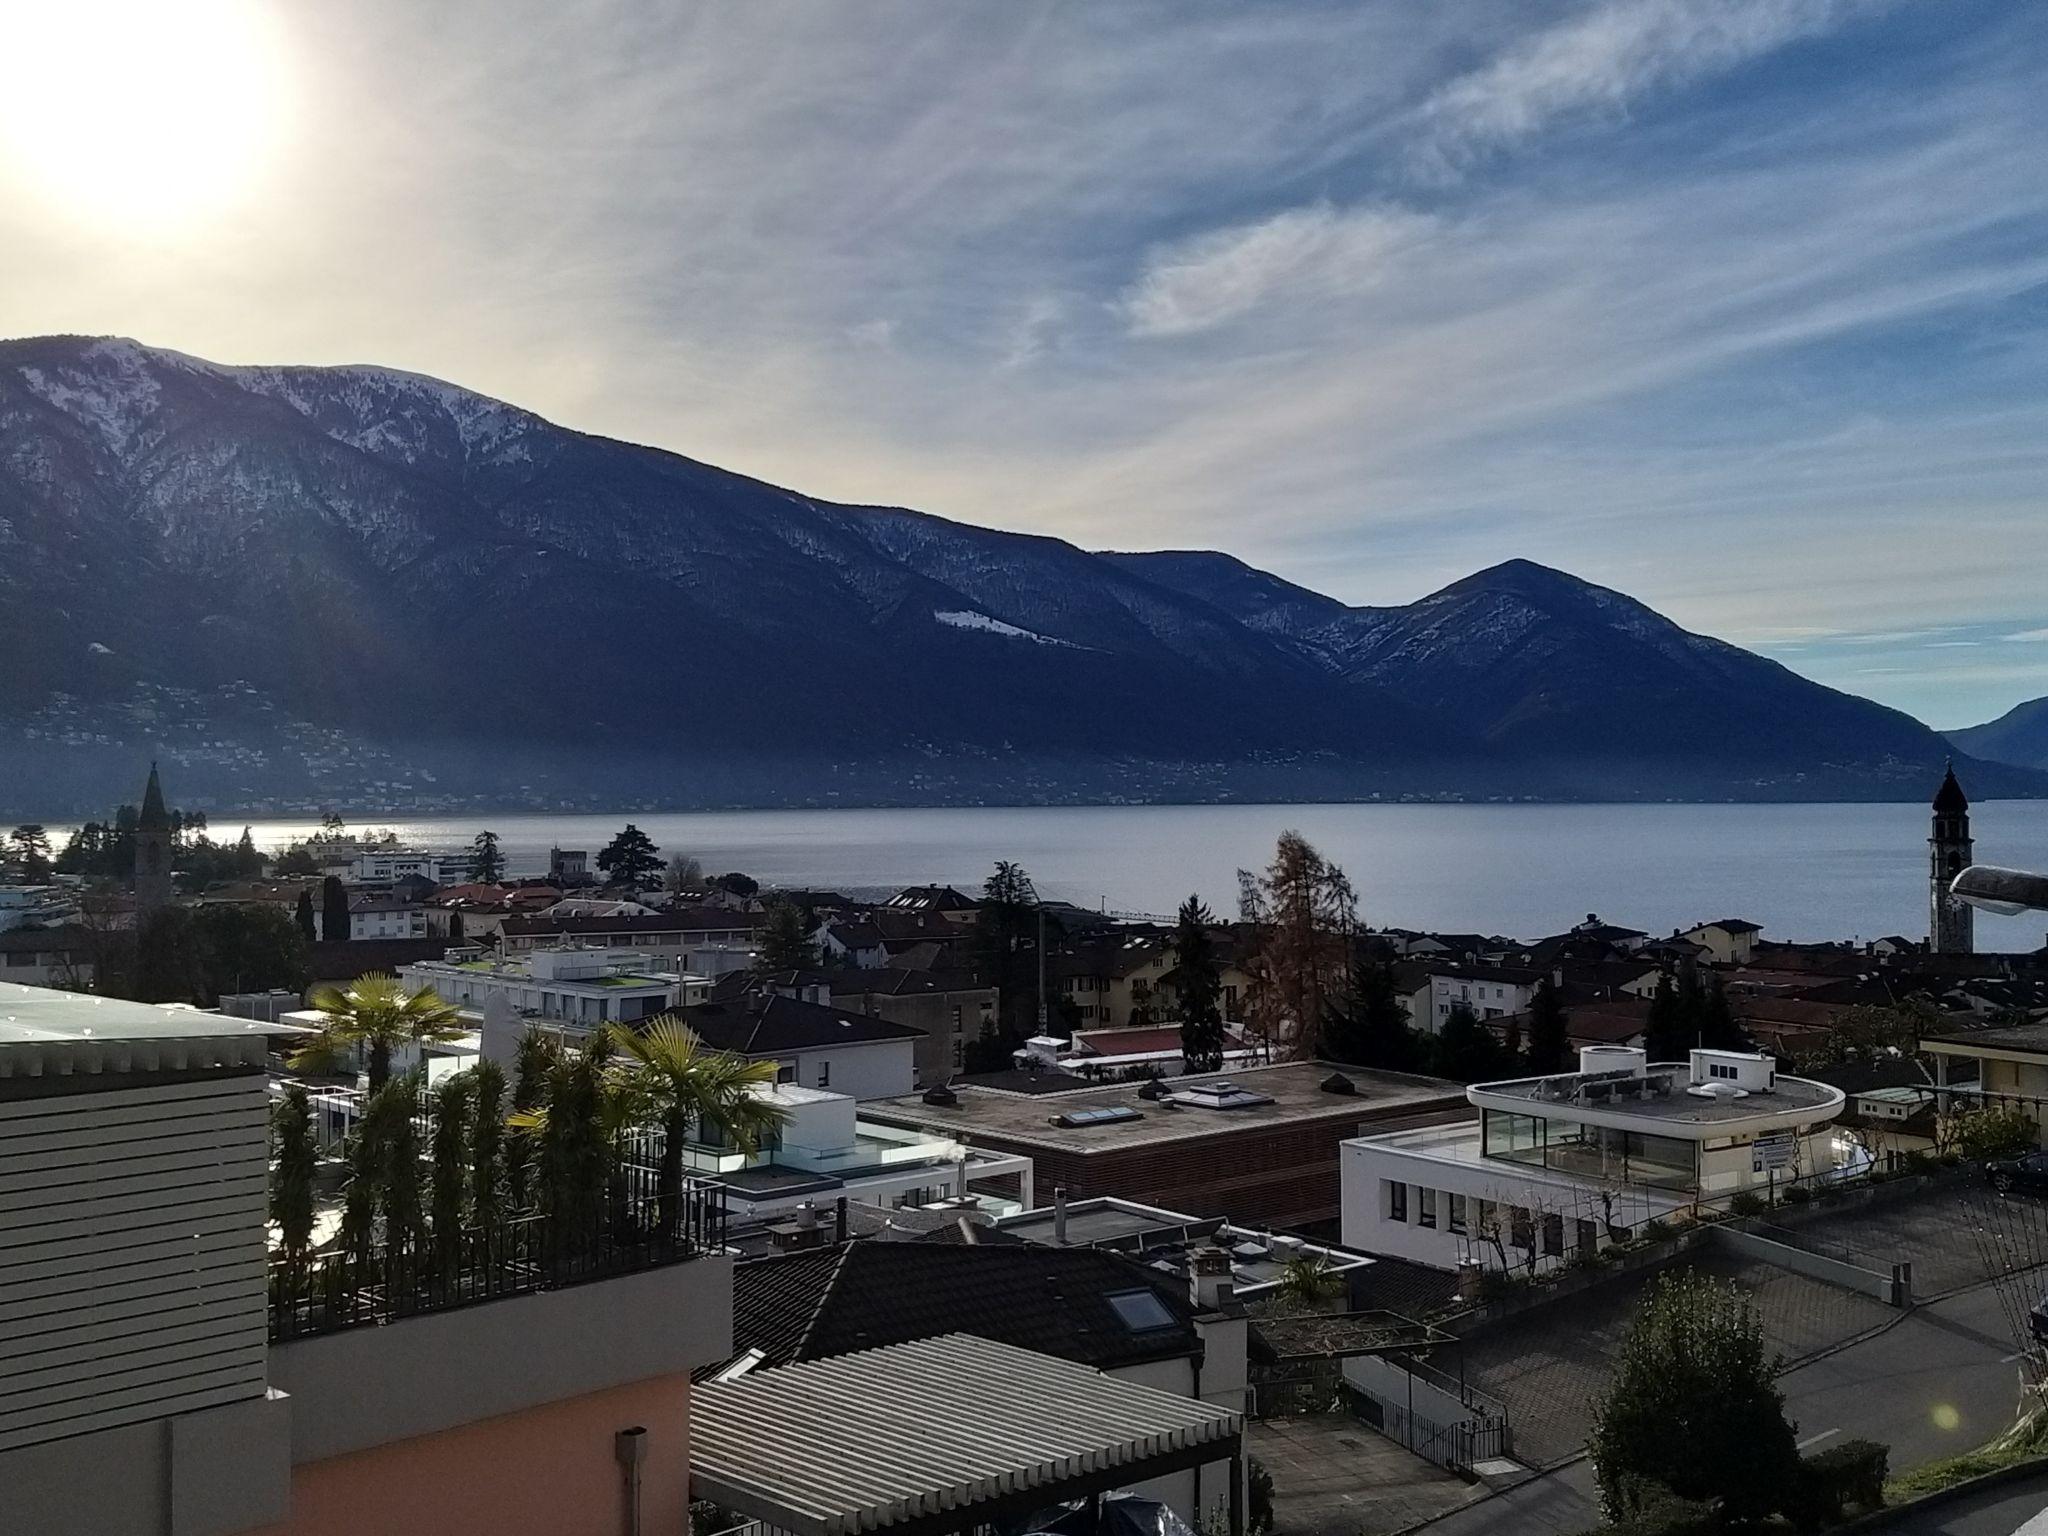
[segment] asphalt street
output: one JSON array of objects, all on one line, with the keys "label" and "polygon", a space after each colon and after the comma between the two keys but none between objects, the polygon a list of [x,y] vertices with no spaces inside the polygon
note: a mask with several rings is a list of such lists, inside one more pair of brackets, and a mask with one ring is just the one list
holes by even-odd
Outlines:
[{"label": "asphalt street", "polygon": [[[1786,1372],[1779,1381],[1802,1446],[1815,1450],[1843,1438],[1868,1438],[1891,1446],[1894,1472],[1979,1446],[2014,1421],[2022,1387],[2021,1366],[2004,1297],[1989,1283],[1925,1304],[1877,1333]],[[1543,1536],[1584,1532],[1601,1523],[1591,1465],[1582,1460],[1429,1523],[1428,1536]],[[1988,1521],[1980,1526],[1957,1525],[1952,1536],[2008,1536],[2048,1502],[2048,1479],[2030,1495],[2025,1484],[1986,1502],[1986,1510],[1953,1516]],[[2033,1505],[2008,1524],[1999,1525],[2008,1506],[2023,1506],[2031,1496]],[[1928,1531],[1949,1530],[1937,1520]]]}]

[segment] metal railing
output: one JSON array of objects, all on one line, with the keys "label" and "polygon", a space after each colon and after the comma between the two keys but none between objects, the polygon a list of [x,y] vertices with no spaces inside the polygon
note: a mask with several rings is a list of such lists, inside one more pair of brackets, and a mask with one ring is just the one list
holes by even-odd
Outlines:
[{"label": "metal railing", "polygon": [[624,1275],[723,1251],[727,1217],[722,1184],[690,1180],[666,1222],[655,1199],[629,1199],[619,1211],[582,1222],[546,1215],[519,1216],[487,1228],[466,1228],[449,1241],[432,1234],[375,1235],[364,1245],[316,1253],[295,1264],[273,1258],[269,1275],[269,1333],[277,1343]]}]

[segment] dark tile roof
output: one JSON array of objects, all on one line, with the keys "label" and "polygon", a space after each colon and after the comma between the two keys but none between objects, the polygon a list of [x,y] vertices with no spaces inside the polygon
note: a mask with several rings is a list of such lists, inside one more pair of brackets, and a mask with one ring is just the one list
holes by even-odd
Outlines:
[{"label": "dark tile roof", "polygon": [[311,981],[347,981],[370,972],[394,972],[402,966],[422,961],[441,959],[452,943],[448,938],[430,936],[425,938],[319,941],[307,946]]},{"label": "dark tile roof", "polygon": [[990,990],[957,973],[928,971],[898,967],[883,967],[868,969],[839,970],[826,973],[833,996],[938,994],[960,990]]},{"label": "dark tile roof", "polygon": [[752,931],[760,927],[761,914],[716,908],[687,908],[669,912],[644,915],[561,917],[540,916],[506,917],[501,931],[511,936],[540,936],[562,934],[664,933]]},{"label": "dark tile roof", "polygon": [[1034,1094],[1051,1094],[1082,1088],[1101,1086],[1095,1080],[1057,1070],[1031,1072],[1018,1068],[999,1071],[959,1076],[953,1079],[955,1084],[976,1086],[1011,1093]]},{"label": "dark tile roof", "polygon": [[685,1020],[711,1046],[737,1055],[760,1056],[820,1047],[923,1038],[921,1031],[874,1016],[825,1007],[774,994],[755,994],[745,998],[701,1004],[683,1009]]},{"label": "dark tile roof", "polygon": [[0,955],[51,951],[90,952],[93,941],[93,934],[81,924],[47,928],[17,928],[0,932]]},{"label": "dark tile roof", "polygon": [[[1093,1249],[1052,1249],[1036,1244],[977,1244],[857,1239],[837,1246],[741,1263],[734,1273],[734,1352],[760,1349],[768,1366],[807,1361],[959,1331],[1104,1369],[1190,1354],[1198,1345],[1193,1308],[1179,1286],[1125,1257]],[[1172,1322],[1165,1326],[1135,1331],[1122,1320],[1107,1298],[1137,1289],[1156,1295]]]}]

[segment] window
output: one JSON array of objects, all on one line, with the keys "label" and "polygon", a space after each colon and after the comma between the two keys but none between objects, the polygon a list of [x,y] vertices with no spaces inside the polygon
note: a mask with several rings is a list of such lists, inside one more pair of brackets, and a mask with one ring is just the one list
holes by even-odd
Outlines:
[{"label": "window", "polygon": [[795,1083],[797,1079],[797,1069],[794,1063],[779,1063],[777,1070],[777,1083]]},{"label": "window", "polygon": [[1417,1192],[1418,1198],[1418,1226],[1434,1229],[1437,1224],[1437,1192],[1431,1187],[1420,1187]]},{"label": "window", "polygon": [[829,1087],[831,1078],[831,1069],[829,1059],[819,1061],[817,1086],[821,1088]]},{"label": "window", "polygon": [[1123,1325],[1133,1333],[1173,1327],[1177,1320],[1154,1291],[1147,1289],[1108,1294],[1105,1299]]},{"label": "window", "polygon": [[951,1016],[952,1028],[956,1034],[962,1030],[962,1009],[958,1005],[951,1008]]},{"label": "window", "polygon": [[1387,1217],[1392,1221],[1407,1222],[1407,1187],[1404,1182],[1390,1181],[1383,1181],[1383,1186],[1386,1192]]},{"label": "window", "polygon": [[1465,1234],[1467,1230],[1467,1196],[1451,1192],[1447,1197],[1448,1201],[1448,1230],[1454,1234]]},{"label": "window", "polygon": [[1542,1229],[1544,1255],[1553,1257],[1562,1256],[1564,1249],[1564,1229],[1562,1216],[1554,1212],[1544,1215]]},{"label": "window", "polygon": [[1599,1228],[1592,1220],[1581,1218],[1576,1221],[1575,1244],[1575,1251],[1582,1255],[1591,1255],[1597,1251],[1599,1238]]},{"label": "window", "polygon": [[1515,1247],[1528,1251],[1534,1251],[1536,1241],[1533,1221],[1529,1210],[1513,1205],[1510,1209],[1510,1227],[1511,1241]]},{"label": "window", "polygon": [[952,1043],[952,1065],[955,1070],[962,1070],[964,1063],[964,1042],[957,1036]]}]

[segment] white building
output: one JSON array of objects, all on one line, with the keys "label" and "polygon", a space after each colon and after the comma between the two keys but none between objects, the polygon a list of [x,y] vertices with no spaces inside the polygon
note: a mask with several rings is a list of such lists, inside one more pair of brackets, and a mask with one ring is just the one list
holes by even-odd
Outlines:
[{"label": "white building", "polygon": [[26,927],[48,928],[61,926],[79,918],[82,913],[73,892],[63,887],[46,884],[0,884],[0,932]]},{"label": "white building", "polygon": [[417,962],[401,968],[400,977],[411,988],[429,987],[446,1001],[483,1014],[493,1003],[513,1014],[586,1032],[605,1023],[643,1019],[705,999],[710,983],[699,975],[650,969],[645,954],[611,949],[572,949],[538,950],[518,956],[489,958],[473,946],[448,949],[442,960]]},{"label": "white building", "polygon": [[1538,987],[1547,973],[1527,968],[1492,966],[1447,966],[1430,972],[1430,1008],[1428,1018],[1416,1022],[1430,1033],[1439,1033],[1452,1013],[1461,1006],[1483,1021],[1528,1011]]},{"label": "white building", "polygon": [[424,904],[385,894],[365,893],[352,898],[349,909],[351,940],[397,939],[422,938],[429,936],[427,913]]},{"label": "white building", "polygon": [[920,1208],[970,1195],[970,1185],[1000,1180],[1019,1191],[1020,1199],[989,1202],[995,1215],[1029,1205],[1034,1195],[1030,1157],[972,1148],[953,1138],[861,1121],[851,1095],[782,1083],[760,1091],[788,1116],[782,1128],[770,1142],[749,1156],[718,1142],[692,1144],[685,1153],[685,1166],[694,1175],[718,1179],[730,1222],[736,1229],[843,1198],[882,1208]]},{"label": "white building", "polygon": [[473,862],[468,854],[448,854],[415,849],[376,848],[357,853],[348,863],[348,880],[361,884],[389,884],[407,877],[418,877],[439,885],[467,880]]},{"label": "white building", "polygon": [[774,1061],[780,1081],[845,1094],[857,1100],[896,1098],[915,1091],[916,1049],[925,1032],[882,1017],[839,1009],[824,1002],[761,989],[730,999],[692,1007],[684,1014],[688,1023],[710,1047],[755,1061]]},{"label": "white building", "polygon": [[1776,1181],[1827,1175],[1841,1166],[1845,1153],[1832,1135],[1814,1134],[1844,1110],[1843,1092],[1822,1083],[1779,1075],[1770,1056],[1696,1049],[1688,1063],[1649,1064],[1639,1048],[1596,1046],[1582,1049],[1579,1072],[1474,1085],[1466,1091],[1479,1120],[1349,1140],[1342,1147],[1342,1243],[1447,1269],[1469,1263],[1491,1268],[1544,1269],[1618,1239],[1649,1220]]}]

